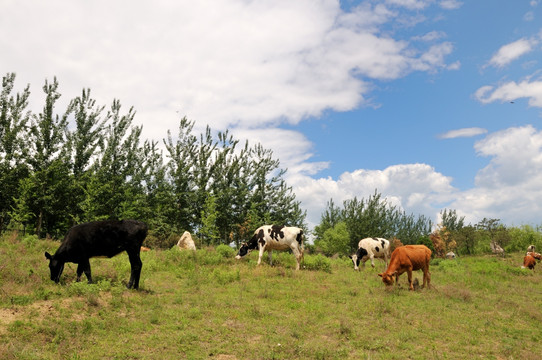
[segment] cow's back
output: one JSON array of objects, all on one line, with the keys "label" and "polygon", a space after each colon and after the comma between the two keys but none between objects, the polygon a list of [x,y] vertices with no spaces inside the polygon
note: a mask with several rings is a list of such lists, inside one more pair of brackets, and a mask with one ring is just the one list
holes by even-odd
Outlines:
[{"label": "cow's back", "polygon": [[69,257],[74,259],[101,256],[111,257],[116,255],[123,251],[137,251],[141,246],[147,234],[148,229],[145,223],[134,220],[107,220],[103,221],[98,221],[77,225],[71,228],[67,234],[61,246]]},{"label": "cow's back", "polygon": [[417,270],[422,269],[428,266],[431,258],[431,250],[424,245],[406,245],[397,249],[403,249],[405,255],[409,260],[412,265],[413,270]]}]

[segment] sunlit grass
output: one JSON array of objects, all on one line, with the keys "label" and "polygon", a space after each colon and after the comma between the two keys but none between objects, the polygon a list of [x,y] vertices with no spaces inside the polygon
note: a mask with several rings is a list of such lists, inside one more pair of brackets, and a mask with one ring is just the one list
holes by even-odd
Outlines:
[{"label": "sunlit grass", "polygon": [[542,350],[541,340],[542,276],[537,266],[535,272],[520,269],[522,254],[512,254],[503,259],[492,256],[462,257],[452,260],[433,259],[431,269],[433,289],[409,292],[405,275],[401,275],[399,287],[386,288],[377,275],[385,265],[376,261],[376,268],[367,267],[355,272],[349,259],[333,259],[306,254],[304,270],[295,271],[295,260],[290,253],[273,254],[274,266],[269,266],[266,255],[261,266],[256,266],[257,254],[253,252],[244,259],[236,261],[229,250],[208,248],[196,252],[175,250],[142,252],[143,268],[139,291],[124,288],[131,270],[125,253],[111,259],[91,259],[94,283],[75,282],[75,264],[67,265],[59,285],[50,281],[44,251],[56,251],[57,242],[41,240],[26,240],[5,236],[0,239],[0,359],[322,359],[458,359],[473,358],[496,359],[537,359]]}]

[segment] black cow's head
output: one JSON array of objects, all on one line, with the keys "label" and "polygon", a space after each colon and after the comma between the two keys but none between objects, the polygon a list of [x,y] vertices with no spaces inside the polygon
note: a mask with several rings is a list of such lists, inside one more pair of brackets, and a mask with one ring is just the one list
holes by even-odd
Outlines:
[{"label": "black cow's head", "polygon": [[55,281],[55,283],[58,283],[59,281],[64,268],[64,262],[57,259],[52,255],[47,252],[45,252],[45,257],[49,260],[50,276],[51,280]]},{"label": "black cow's head", "polygon": [[249,252],[249,247],[247,243],[246,242],[242,243],[242,244],[236,257],[236,259],[239,259],[244,256]]}]

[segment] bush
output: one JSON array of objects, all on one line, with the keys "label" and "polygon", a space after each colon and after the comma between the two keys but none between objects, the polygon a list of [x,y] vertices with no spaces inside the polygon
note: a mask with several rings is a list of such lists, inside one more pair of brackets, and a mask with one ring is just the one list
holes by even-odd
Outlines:
[{"label": "bush", "polygon": [[220,254],[223,258],[233,258],[235,255],[235,250],[229,246],[224,244],[221,244],[216,247],[215,251]]},{"label": "bush", "polygon": [[169,249],[176,244],[179,239],[178,235],[173,233],[166,237],[159,236],[155,233],[149,232],[143,244],[143,245],[152,249]]},{"label": "bush", "polygon": [[329,273],[331,273],[331,260],[328,258],[320,254],[319,254],[315,256],[305,256],[304,258],[303,267],[309,270],[323,271]]},{"label": "bush", "polygon": [[322,239],[317,239],[315,242],[315,246],[322,250],[323,253],[329,256],[336,255],[334,254],[347,255],[350,251],[350,236],[348,232],[347,224],[344,222],[339,222],[333,227],[326,230],[323,235]]}]

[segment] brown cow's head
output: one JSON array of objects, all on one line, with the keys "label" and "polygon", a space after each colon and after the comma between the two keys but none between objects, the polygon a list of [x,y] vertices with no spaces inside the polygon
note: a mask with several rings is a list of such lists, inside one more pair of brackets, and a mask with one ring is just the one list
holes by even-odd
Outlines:
[{"label": "brown cow's head", "polygon": [[394,279],[395,273],[391,274],[385,273],[381,273],[377,275],[381,277],[382,277],[382,281],[388,286],[390,286],[394,284]]}]

